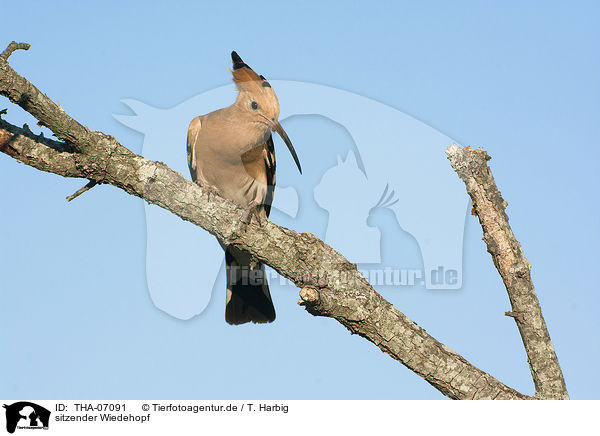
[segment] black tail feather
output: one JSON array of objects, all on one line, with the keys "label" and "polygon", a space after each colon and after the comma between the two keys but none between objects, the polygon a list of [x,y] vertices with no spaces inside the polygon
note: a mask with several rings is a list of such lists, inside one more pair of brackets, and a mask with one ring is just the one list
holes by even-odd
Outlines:
[{"label": "black tail feather", "polygon": [[227,284],[226,321],[230,324],[237,325],[250,322],[261,323],[266,323],[274,321],[276,317],[263,264],[259,264],[252,268],[249,267],[249,256],[244,253],[236,252],[236,256],[228,249],[226,250]]}]

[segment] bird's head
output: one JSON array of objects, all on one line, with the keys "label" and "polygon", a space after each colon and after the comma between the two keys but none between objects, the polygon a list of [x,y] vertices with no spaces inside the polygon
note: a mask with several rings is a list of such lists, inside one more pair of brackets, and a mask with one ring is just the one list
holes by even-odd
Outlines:
[{"label": "bird's head", "polygon": [[263,76],[256,73],[245,63],[235,51],[231,53],[233,64],[233,80],[237,87],[239,92],[235,105],[241,110],[245,112],[249,119],[257,123],[263,124],[270,130],[278,133],[286,144],[291,153],[300,172],[302,172],[298,157],[290,140],[286,133],[283,129],[278,120],[280,108],[276,94],[269,83]]}]

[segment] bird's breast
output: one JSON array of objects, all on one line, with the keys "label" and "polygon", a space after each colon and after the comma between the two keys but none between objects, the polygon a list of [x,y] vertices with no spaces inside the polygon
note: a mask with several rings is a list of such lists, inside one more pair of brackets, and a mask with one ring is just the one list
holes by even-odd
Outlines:
[{"label": "bird's breast", "polygon": [[201,127],[193,138],[197,176],[200,183],[207,183],[215,188],[225,197],[242,206],[246,206],[252,202],[261,201],[266,195],[267,172],[265,163],[266,149],[266,143],[270,135],[268,127],[260,123],[245,121],[241,118],[232,116],[230,109],[226,108],[204,116],[201,121]]},{"label": "bird's breast", "polygon": [[200,178],[205,182],[216,188],[223,196],[242,206],[246,206],[253,202],[261,202],[266,193],[267,178],[265,160],[265,146],[261,144],[241,153],[224,153],[220,150],[206,150],[207,154],[198,153],[198,166]]}]

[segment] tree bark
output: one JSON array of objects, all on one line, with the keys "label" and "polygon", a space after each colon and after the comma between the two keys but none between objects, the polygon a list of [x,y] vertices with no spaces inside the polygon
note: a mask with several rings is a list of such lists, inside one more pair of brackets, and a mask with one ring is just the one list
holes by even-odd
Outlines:
[{"label": "tree bark", "polygon": [[453,144],[446,152],[452,167],[463,181],[472,200],[473,212],[478,217],[483,229],[483,239],[506,288],[513,310],[505,313],[515,320],[525,347],[536,392],[535,396],[544,399],[569,399],[568,394],[560,366],[535,292],[530,273],[530,264],[524,256],[520,244],[516,239],[509,224],[505,209],[507,204],[499,192],[487,163],[490,158],[484,150],[480,149],[461,148]]},{"label": "tree bark", "polygon": [[206,229],[221,241],[250,253],[301,288],[299,303],[312,315],[333,317],[351,331],[369,340],[390,356],[418,374],[442,393],[452,399],[527,399],[532,398],[514,390],[478,368],[431,336],[379,295],[358,271],[357,267],[332,248],[310,233],[298,233],[270,222],[240,225],[247,212],[212,192],[209,187],[202,187],[187,180],[161,162],[148,160],[124,147],[113,137],[87,129],[68,116],[61,108],[11,68],[5,57],[0,56],[0,93],[29,112],[52,130],[61,141],[52,141],[0,120],[0,151],[28,165],[63,176],[84,178],[98,184],[110,184]]}]

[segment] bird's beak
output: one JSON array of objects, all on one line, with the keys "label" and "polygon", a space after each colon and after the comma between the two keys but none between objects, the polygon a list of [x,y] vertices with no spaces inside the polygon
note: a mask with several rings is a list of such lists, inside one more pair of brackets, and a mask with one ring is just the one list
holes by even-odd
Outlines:
[{"label": "bird's beak", "polygon": [[298,157],[292,144],[289,138],[284,130],[278,121],[274,121],[272,124],[272,130],[278,133],[283,140],[287,146],[299,170],[300,174],[302,174],[302,169]]}]

